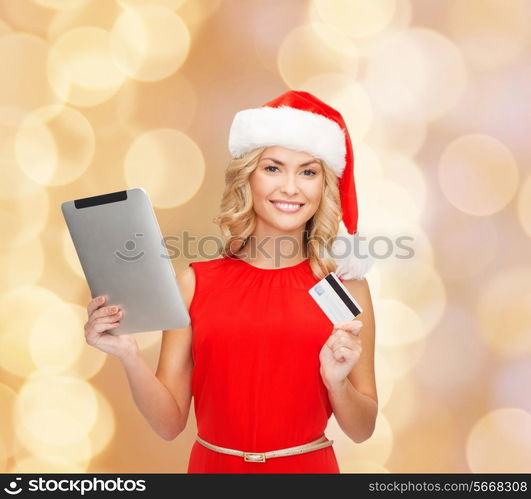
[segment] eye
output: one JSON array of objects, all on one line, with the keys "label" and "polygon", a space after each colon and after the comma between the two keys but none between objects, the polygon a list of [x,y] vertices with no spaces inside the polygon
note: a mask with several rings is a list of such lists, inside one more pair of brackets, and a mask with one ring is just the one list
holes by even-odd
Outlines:
[{"label": "eye", "polygon": [[[304,173],[303,177],[304,176],[313,176],[317,175],[317,172],[311,169],[307,169],[303,171]],[[264,170],[269,172],[274,173],[271,169],[277,169],[278,171],[278,167],[273,165],[269,165],[265,167],[264,166]],[[310,172],[310,174],[306,174],[306,172]]]}]

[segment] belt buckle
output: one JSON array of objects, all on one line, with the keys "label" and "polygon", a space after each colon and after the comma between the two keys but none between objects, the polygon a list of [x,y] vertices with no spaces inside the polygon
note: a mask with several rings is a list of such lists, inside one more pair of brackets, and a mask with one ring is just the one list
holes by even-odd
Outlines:
[{"label": "belt buckle", "polygon": [[266,462],[265,453],[244,452],[243,456],[245,461],[248,462]]}]

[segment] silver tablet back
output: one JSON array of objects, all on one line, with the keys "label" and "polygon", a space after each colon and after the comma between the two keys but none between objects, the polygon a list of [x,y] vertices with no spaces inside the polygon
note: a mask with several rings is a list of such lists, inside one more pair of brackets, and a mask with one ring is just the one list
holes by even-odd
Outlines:
[{"label": "silver tablet back", "polygon": [[60,206],[93,297],[104,294],[107,298],[105,305],[119,305],[123,312],[120,326],[109,331],[115,334],[124,334],[187,327],[190,323],[190,318],[176,279],[175,273],[148,195],[142,187],[65,202]]}]

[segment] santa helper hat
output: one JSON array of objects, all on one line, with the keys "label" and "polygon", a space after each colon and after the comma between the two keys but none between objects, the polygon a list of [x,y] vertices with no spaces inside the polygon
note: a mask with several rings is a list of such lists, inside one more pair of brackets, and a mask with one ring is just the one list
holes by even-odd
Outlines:
[{"label": "santa helper hat", "polygon": [[354,159],[350,137],[344,121],[340,113],[308,92],[291,90],[259,107],[242,110],[235,115],[229,133],[229,150],[233,158],[237,158],[254,149],[266,146],[279,146],[294,150],[306,152],[323,161],[333,170],[338,178],[343,222],[348,234],[337,235],[332,246],[332,252],[338,267],[335,273],[343,279],[363,279],[374,262],[367,252],[361,252],[356,238],[358,218],[357,200],[354,177]]}]

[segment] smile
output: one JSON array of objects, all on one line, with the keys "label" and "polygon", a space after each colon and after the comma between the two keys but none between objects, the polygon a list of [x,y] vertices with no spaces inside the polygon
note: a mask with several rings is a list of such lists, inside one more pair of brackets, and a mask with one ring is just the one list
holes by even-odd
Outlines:
[{"label": "smile", "polygon": [[278,210],[285,213],[294,213],[300,211],[300,210],[304,204],[302,203],[290,203],[274,201],[270,201],[277,209]]}]

